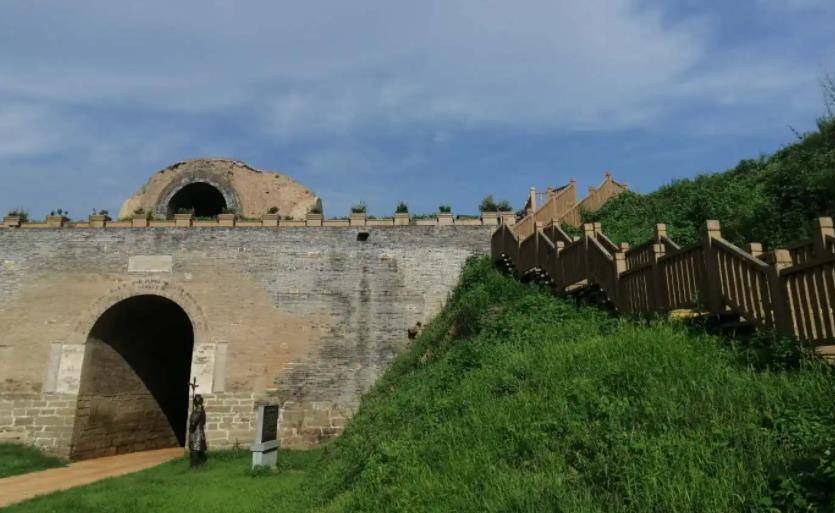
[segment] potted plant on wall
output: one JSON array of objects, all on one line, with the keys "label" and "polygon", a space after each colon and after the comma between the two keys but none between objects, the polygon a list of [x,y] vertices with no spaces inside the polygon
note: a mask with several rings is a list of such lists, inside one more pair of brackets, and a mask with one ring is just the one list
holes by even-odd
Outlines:
[{"label": "potted plant on wall", "polygon": [[191,227],[193,222],[194,214],[194,210],[190,209],[182,208],[177,211],[174,216],[175,224],[176,227]]},{"label": "potted plant on wall", "polygon": [[29,218],[27,212],[21,209],[15,209],[8,212],[3,221],[3,225],[7,227],[20,227],[21,224],[28,222]]},{"label": "potted plant on wall", "polygon": [[353,226],[362,226],[366,224],[367,216],[367,207],[364,201],[360,201],[360,202],[351,206],[350,225]]},{"label": "potted plant on wall", "polygon": [[401,200],[397,205],[395,210],[394,221],[394,225],[408,225],[410,222],[409,210],[407,204]]},{"label": "potted plant on wall", "polygon": [[507,200],[496,202],[492,195],[487,195],[482,201],[479,206],[482,222],[486,225],[494,225],[498,224],[499,218],[503,213],[512,212],[512,208]]},{"label": "potted plant on wall", "polygon": [[277,227],[279,224],[279,211],[278,207],[274,206],[268,209],[266,213],[262,215],[262,226],[268,226]]},{"label": "potted plant on wall", "polygon": [[50,212],[46,219],[47,225],[51,227],[63,227],[69,220],[69,212],[62,209],[58,209]]},{"label": "potted plant on wall", "polygon": [[134,210],[131,219],[133,227],[138,227],[143,228],[148,226],[150,220],[153,216],[152,212],[147,212],[141,207]]},{"label": "potted plant on wall", "polygon": [[236,222],[236,214],[234,210],[228,208],[224,208],[218,216],[218,222],[220,226],[229,227],[235,226]]},{"label": "potted plant on wall", "polygon": [[323,211],[320,203],[316,202],[318,203],[310,209],[306,215],[306,222],[307,226],[322,226],[323,222]]},{"label": "potted plant on wall", "polygon": [[440,205],[438,211],[436,215],[438,223],[438,225],[449,225],[453,224],[453,216],[451,206],[447,205]]},{"label": "potted plant on wall", "polygon": [[107,222],[111,220],[108,210],[99,210],[93,209],[92,213],[89,217],[89,221],[90,227],[97,228],[104,228]]}]

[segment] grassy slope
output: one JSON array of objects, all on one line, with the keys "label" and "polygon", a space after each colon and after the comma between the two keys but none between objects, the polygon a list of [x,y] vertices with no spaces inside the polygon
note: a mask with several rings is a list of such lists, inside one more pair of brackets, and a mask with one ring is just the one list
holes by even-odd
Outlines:
[{"label": "grassy slope", "polygon": [[[743,350],[733,350],[716,339],[667,323],[643,325],[611,319],[595,309],[579,308],[495,272],[485,260],[469,265],[452,303],[365,399],[346,433],[329,450],[322,464],[324,511],[531,511],[758,511],[771,501],[806,500],[805,494],[835,489],[835,461],[823,452],[835,443],[834,373],[812,361],[790,371],[756,371],[744,364]],[[831,506],[831,494],[816,499]]]},{"label": "grassy slope", "polygon": [[615,240],[637,244],[649,239],[655,222],[668,223],[672,239],[686,246],[697,241],[704,219],[717,219],[721,221],[725,237],[738,244],[753,241],[761,242],[770,247],[780,247],[809,238],[809,222],[818,216],[835,216],[835,120],[819,122],[819,129],[767,158],[743,161],[735,168],[723,173],[702,175],[692,180],[678,180],[652,193],[644,195],[628,193],[610,202],[599,211],[585,216],[586,221],[602,221],[604,231]]},{"label": "grassy slope", "polygon": [[575,307],[543,291],[497,273],[485,259],[469,263],[449,305],[367,395],[344,435],[320,454],[282,453],[283,468],[277,475],[252,477],[246,456],[212,457],[208,470],[191,474],[182,460],[149,471],[30,501],[10,512],[82,511],[123,512],[146,511],[406,512],[559,511],[767,511],[770,504],[798,503],[797,511],[811,499],[832,509],[835,461],[824,451],[835,443],[834,377],[831,369],[811,360],[786,370],[756,370],[745,363],[748,352],[668,322],[645,325],[610,318],[596,309]]},{"label": "grassy slope", "polygon": [[6,443],[0,443],[0,478],[32,472],[66,465],[63,460],[45,455],[36,449],[31,447],[18,444]]}]

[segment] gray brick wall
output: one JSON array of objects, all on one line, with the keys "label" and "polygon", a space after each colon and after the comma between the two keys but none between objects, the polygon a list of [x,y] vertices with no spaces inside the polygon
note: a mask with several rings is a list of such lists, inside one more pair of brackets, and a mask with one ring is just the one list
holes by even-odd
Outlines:
[{"label": "gray brick wall", "polygon": [[[13,438],[40,445],[60,454],[68,450],[69,435],[35,419],[29,427],[16,397],[23,393],[32,402],[58,391],[63,398],[75,398],[80,364],[68,358],[55,362],[54,348],[85,345],[91,326],[107,306],[132,295],[155,292],[174,300],[188,312],[195,329],[195,353],[215,355],[214,346],[223,347],[226,355],[192,361],[192,373],[198,377],[207,400],[209,439],[215,447],[249,443],[254,427],[254,405],[261,400],[284,404],[281,428],[282,443],[289,447],[306,447],[337,435],[358,405],[359,399],[407,344],[406,330],[418,321],[426,322],[440,310],[468,255],[488,253],[492,226],[408,226],[349,228],[29,229],[0,229],[0,325],[7,327],[0,332],[0,438]],[[174,263],[170,272],[128,273],[128,260],[137,255],[171,256]],[[359,231],[371,233],[366,243],[356,240]],[[74,410],[74,406],[59,408],[63,415]]]}]

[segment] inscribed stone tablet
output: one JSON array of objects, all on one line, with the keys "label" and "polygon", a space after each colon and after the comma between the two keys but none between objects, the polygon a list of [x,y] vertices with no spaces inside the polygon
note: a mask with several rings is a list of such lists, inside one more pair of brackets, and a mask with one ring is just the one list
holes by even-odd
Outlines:
[{"label": "inscribed stone tablet", "polygon": [[269,405],[263,407],[264,411],[262,419],[261,434],[261,439],[259,442],[263,443],[277,440],[277,426],[279,414],[279,405]]}]

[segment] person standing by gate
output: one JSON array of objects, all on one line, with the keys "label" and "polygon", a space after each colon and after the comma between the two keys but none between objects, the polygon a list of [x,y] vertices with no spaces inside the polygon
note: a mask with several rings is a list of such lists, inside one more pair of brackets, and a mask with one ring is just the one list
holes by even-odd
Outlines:
[{"label": "person standing by gate", "polygon": [[188,424],[189,432],[189,436],[188,445],[190,453],[190,464],[193,469],[201,466],[205,463],[207,458],[206,453],[207,449],[207,445],[205,433],[206,415],[203,403],[202,395],[196,394],[193,399],[193,405]]}]

